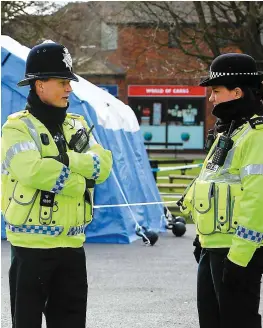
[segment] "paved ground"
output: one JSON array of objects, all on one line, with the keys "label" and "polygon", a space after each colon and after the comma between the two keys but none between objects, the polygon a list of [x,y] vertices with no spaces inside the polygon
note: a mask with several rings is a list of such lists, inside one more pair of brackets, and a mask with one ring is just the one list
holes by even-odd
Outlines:
[{"label": "paved ground", "polygon": [[[129,245],[85,244],[89,277],[89,294],[87,318],[87,328],[158,328],[162,327],[169,328],[198,328],[196,305],[196,274],[197,266],[192,255],[192,242],[195,232],[193,225],[187,225],[187,231],[184,237],[178,238],[174,237],[170,230],[167,234],[162,234],[154,247],[145,247],[141,240]],[[1,328],[11,328],[8,289],[8,269],[10,261],[10,250],[9,245],[6,241],[2,241],[2,298],[1,307],[2,313]],[[261,312],[263,312],[263,305],[261,301]]]}]

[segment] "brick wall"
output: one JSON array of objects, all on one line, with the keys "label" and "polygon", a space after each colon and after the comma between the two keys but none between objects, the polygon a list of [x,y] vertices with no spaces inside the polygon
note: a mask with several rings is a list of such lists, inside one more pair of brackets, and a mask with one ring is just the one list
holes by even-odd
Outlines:
[{"label": "brick wall", "polygon": [[[126,87],[131,84],[147,84],[158,85],[162,84],[175,85],[199,85],[200,77],[207,74],[203,64],[196,58],[185,55],[182,51],[177,48],[168,48],[168,32],[164,30],[155,31],[155,29],[130,26],[126,27],[119,27],[118,40],[118,49],[109,55],[109,60],[115,64],[126,68]],[[207,98],[207,104],[205,114],[205,135],[209,129],[213,127],[215,119],[211,114],[212,107]],[[126,103],[128,102],[127,91],[126,97],[121,99]],[[163,44],[166,46],[161,46]],[[209,97],[209,89],[208,94]]]},{"label": "brick wall", "polygon": [[[201,76],[206,75],[206,70],[202,63],[195,57],[186,56],[182,51],[177,48],[168,48],[168,32],[164,30],[155,30],[150,28],[130,26],[123,27],[119,25],[118,38],[118,48],[114,51],[105,52],[105,55],[112,64],[123,67],[126,72],[126,76],[121,78],[115,77],[99,76],[87,77],[88,80],[95,84],[118,84],[119,88],[119,99],[128,104],[127,88],[131,84],[140,84],[159,85],[163,84],[174,85],[198,85]],[[207,104],[205,112],[205,136],[207,133],[208,129],[212,128],[215,120],[211,114],[212,106],[208,101],[209,93],[208,89]]]},{"label": "brick wall", "polygon": [[127,69],[127,79],[132,78],[137,78],[138,80],[151,79],[162,79],[160,80],[171,79],[175,80],[180,79],[187,79],[187,80],[200,77],[195,71],[205,69],[201,63],[197,58],[186,56],[182,51],[177,48],[168,48],[168,32],[164,30],[159,30],[155,31],[154,29],[131,26],[125,27],[120,26],[118,34],[118,49],[110,54],[109,55],[109,59],[110,61]]}]

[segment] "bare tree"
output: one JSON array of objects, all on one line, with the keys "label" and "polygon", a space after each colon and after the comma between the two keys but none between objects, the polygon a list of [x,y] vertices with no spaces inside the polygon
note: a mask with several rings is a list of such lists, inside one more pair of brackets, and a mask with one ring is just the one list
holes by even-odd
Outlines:
[{"label": "bare tree", "polygon": [[[172,77],[181,72],[190,76],[195,72],[197,76],[210,64],[213,58],[221,53],[231,51],[241,51],[251,55],[257,60],[259,69],[263,70],[263,2],[259,1],[132,1],[90,1],[79,3],[69,3],[63,7],[63,3],[40,1],[2,1],[2,34],[7,34],[29,47],[44,39],[52,39],[67,46],[78,64],[98,59],[104,62],[112,62],[123,67],[128,71],[135,70],[136,66],[144,65],[144,71],[153,76],[158,71],[168,77]],[[107,25],[117,25],[119,32],[132,26],[145,27],[145,33],[141,30],[142,36],[148,41],[134,44],[131,32],[125,34],[131,39],[123,39],[121,56],[114,58],[114,51],[102,49],[102,21]],[[136,48],[137,60],[131,62],[128,43]],[[186,67],[182,53],[194,59]],[[149,55],[154,51],[156,55],[154,58]],[[167,52],[167,46],[175,50]],[[140,72],[142,79],[144,73]]]},{"label": "bare tree", "polygon": [[1,30],[2,34],[8,35],[14,38],[18,41],[30,47],[43,38],[44,31],[48,30],[60,34],[56,28],[59,22],[59,19],[54,19],[52,14],[56,12],[64,5],[63,3],[46,1],[1,1]]},{"label": "bare tree", "polygon": [[18,17],[22,19],[24,19],[28,18],[31,14],[38,15],[44,15],[53,11],[57,6],[58,5],[50,2],[34,1],[2,1],[1,4],[1,19],[2,29],[7,24],[11,22]]},{"label": "bare tree", "polygon": [[[198,58],[207,65],[210,64],[212,59],[228,49],[237,49],[254,57],[257,61],[259,67],[263,69],[263,1],[159,1],[155,2],[147,1],[138,1],[127,3],[127,11],[129,11],[133,21],[150,25],[154,28],[159,29],[167,29],[172,40],[176,46],[186,55]],[[167,43],[159,43],[159,46],[167,46]]]}]

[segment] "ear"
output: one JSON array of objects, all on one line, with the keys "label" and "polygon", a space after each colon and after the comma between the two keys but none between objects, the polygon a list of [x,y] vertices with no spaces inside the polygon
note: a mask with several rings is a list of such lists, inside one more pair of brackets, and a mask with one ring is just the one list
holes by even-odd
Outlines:
[{"label": "ear", "polygon": [[43,82],[40,80],[36,80],[35,84],[36,90],[36,91],[41,92],[43,92]]},{"label": "ear", "polygon": [[242,92],[241,88],[237,87],[234,89],[235,93],[235,99],[238,99],[242,97],[243,95],[243,90]]}]

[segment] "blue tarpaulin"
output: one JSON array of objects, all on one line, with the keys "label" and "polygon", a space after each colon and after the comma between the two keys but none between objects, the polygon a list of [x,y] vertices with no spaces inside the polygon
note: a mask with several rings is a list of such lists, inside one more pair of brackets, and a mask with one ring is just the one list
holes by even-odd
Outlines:
[{"label": "blue tarpaulin", "polygon": [[[93,134],[96,140],[106,148],[112,151],[113,157],[113,169],[108,181],[95,187],[94,201],[96,205],[112,205],[157,202],[161,201],[157,187],[152,174],[139,125],[132,109],[102,89],[79,77],[80,82],[72,82],[73,91],[70,97],[70,105],[68,112],[78,113],[84,116],[90,126],[94,124]],[[86,242],[111,243],[129,243],[137,239],[135,232],[136,221],[140,226],[144,226],[157,232],[164,231],[163,207],[161,204],[143,205],[117,207],[107,207],[95,208],[93,221],[86,230]],[[1,36],[2,76],[1,84],[2,88],[2,125],[11,113],[24,109],[28,92],[28,87],[17,87],[17,82],[24,78],[25,64],[29,49],[7,36]],[[2,217],[1,237],[5,238],[4,222]]]}]

